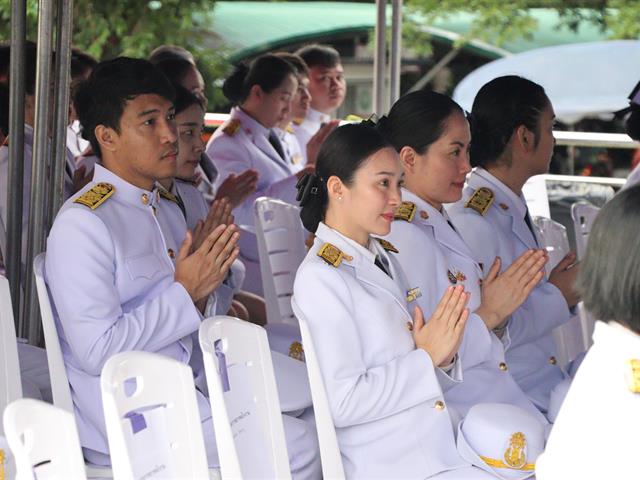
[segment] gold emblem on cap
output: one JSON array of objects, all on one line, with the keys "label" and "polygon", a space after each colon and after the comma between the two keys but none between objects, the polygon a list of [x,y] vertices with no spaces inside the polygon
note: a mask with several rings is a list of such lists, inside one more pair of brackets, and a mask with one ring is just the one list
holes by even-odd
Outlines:
[{"label": "gold emblem on cap", "polygon": [[405,201],[401,203],[394,215],[394,219],[404,220],[408,222],[412,222],[415,214],[416,209],[416,205],[412,202]]},{"label": "gold emblem on cap", "polygon": [[239,129],[241,125],[241,123],[239,119],[233,119],[229,121],[229,122],[222,130],[226,135],[233,136],[236,134]]},{"label": "gold emblem on cap", "polygon": [[627,367],[625,376],[629,390],[633,393],[640,393],[640,360],[636,359],[631,359],[626,361]]},{"label": "gold emblem on cap", "polygon": [[474,193],[465,204],[465,208],[470,208],[476,211],[484,216],[493,203],[495,197],[493,191],[486,187],[482,187],[477,189]]},{"label": "gold emblem on cap", "polygon": [[347,261],[350,261],[354,258],[344,253],[339,249],[333,245],[329,243],[325,243],[319,250],[316,254],[331,265],[337,268],[341,263],[343,259]]},{"label": "gold emblem on cap", "polygon": [[479,456],[488,466],[495,468],[503,468],[526,471],[532,471],[536,468],[534,463],[526,463],[526,436],[521,432],[516,432],[511,435],[509,445],[505,451],[503,456],[504,460],[489,458],[491,457]]},{"label": "gold emblem on cap", "polygon": [[399,251],[394,245],[387,241],[383,239],[378,238],[375,240],[377,240],[385,251],[389,251],[395,253],[399,253]]},{"label": "gold emblem on cap", "polygon": [[295,341],[291,343],[289,350],[289,357],[304,362],[304,352],[303,347],[301,343],[297,341]]},{"label": "gold emblem on cap", "polygon": [[115,191],[115,187],[108,183],[98,183],[74,200],[74,203],[78,203],[86,206],[94,210],[108,199]]}]

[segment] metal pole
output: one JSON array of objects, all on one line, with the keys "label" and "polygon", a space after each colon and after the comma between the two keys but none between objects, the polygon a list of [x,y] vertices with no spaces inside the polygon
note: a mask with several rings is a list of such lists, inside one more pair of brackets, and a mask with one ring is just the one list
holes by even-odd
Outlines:
[{"label": "metal pole", "polygon": [[37,62],[36,75],[36,96],[32,169],[29,223],[26,265],[27,269],[25,281],[25,313],[24,317],[26,330],[20,333],[26,335],[30,343],[39,344],[41,335],[41,329],[34,277],[32,270],[33,261],[36,255],[43,251],[45,229],[44,218],[46,203],[46,173],[50,128],[51,82],[54,6],[53,0],[40,0],[38,18]]},{"label": "metal pole", "polygon": [[390,60],[390,105],[394,104],[400,96],[401,62],[402,55],[401,51],[402,39],[402,12],[403,0],[392,0],[392,14]]},{"label": "metal pole", "polygon": [[386,0],[376,0],[376,8],[377,12],[375,32],[374,67],[373,92],[373,114],[381,115],[385,109],[385,82],[386,60]]},{"label": "metal pole", "polygon": [[53,128],[52,160],[51,164],[53,173],[48,205],[46,234],[49,229],[56,214],[63,202],[64,190],[64,175],[66,163],[66,136],[68,120],[70,88],[70,70],[73,0],[58,0],[56,35],[55,88],[55,112]]},{"label": "metal pole", "polygon": [[22,321],[20,316],[21,294],[21,279],[23,187],[24,163],[24,132],[25,114],[24,110],[25,96],[25,50],[26,28],[26,0],[12,0],[11,9],[10,99],[9,123],[10,129],[8,175],[8,185],[7,192],[3,193],[7,195],[6,244],[5,260],[7,269],[7,277],[9,282],[16,325],[16,331],[21,332]]}]

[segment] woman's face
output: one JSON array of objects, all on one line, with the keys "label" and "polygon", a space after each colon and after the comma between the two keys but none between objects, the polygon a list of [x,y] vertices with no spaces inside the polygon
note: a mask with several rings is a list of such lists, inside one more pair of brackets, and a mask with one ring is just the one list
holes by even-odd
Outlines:
[{"label": "woman's face", "polygon": [[177,172],[176,177],[186,180],[191,180],[195,174],[195,170],[198,165],[205,146],[202,138],[202,134],[204,126],[204,112],[199,104],[193,104],[175,116],[178,130],[179,144],[179,150],[177,164]]},{"label": "woman's face", "polygon": [[531,175],[543,174],[548,172],[550,163],[553,156],[555,144],[555,139],[553,135],[553,130],[555,123],[555,114],[550,101],[542,112],[539,118],[538,129],[538,144],[532,152],[530,160],[531,170]]},{"label": "woman's face", "polygon": [[405,180],[406,188],[438,209],[445,203],[452,203],[457,201],[461,198],[466,176],[471,170],[469,159],[469,147],[471,139],[469,124],[465,117],[460,112],[454,112],[446,119],[442,135],[420,155],[408,147],[402,148],[402,157],[406,175]]},{"label": "woman's face", "polygon": [[182,80],[181,85],[195,95],[203,104],[206,108],[208,101],[207,97],[205,95],[205,86],[203,78],[199,70],[195,66],[194,68],[189,69]]},{"label": "woman's face", "polygon": [[301,74],[298,79],[298,85],[296,93],[293,98],[292,103],[292,109],[291,114],[292,118],[296,118],[301,119],[305,118],[311,103],[311,96],[309,92],[309,78]]},{"label": "woman's face", "polygon": [[288,118],[291,107],[292,100],[296,92],[298,86],[296,77],[290,73],[279,86],[269,93],[260,90],[257,117],[258,121],[266,128],[272,128],[281,123]]},{"label": "woman's face", "polygon": [[354,175],[353,180],[350,186],[343,185],[342,199],[335,199],[342,212],[344,223],[351,226],[353,230],[351,237],[355,239],[366,238],[370,235],[383,236],[389,233],[395,212],[401,202],[401,186],[403,178],[403,170],[398,155],[393,148],[387,147],[377,151],[364,161]]}]

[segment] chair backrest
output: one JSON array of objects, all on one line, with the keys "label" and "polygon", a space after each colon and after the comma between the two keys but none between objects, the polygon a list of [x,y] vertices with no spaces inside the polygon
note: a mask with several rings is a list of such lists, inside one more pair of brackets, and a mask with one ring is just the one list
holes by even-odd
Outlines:
[{"label": "chair backrest", "polygon": [[[561,224],[545,217],[534,217],[533,221],[538,231],[538,236],[541,242],[546,249],[549,255],[549,261],[546,267],[548,274],[570,251],[569,243],[566,228]],[[573,316],[568,322],[552,331],[557,349],[556,357],[561,366],[565,366],[579,354],[585,350],[581,318],[578,316]]]},{"label": "chair backrest", "polygon": [[323,478],[328,479],[345,479],[341,455],[330,408],[312,337],[305,317],[296,303],[295,296],[292,300],[292,308],[299,322],[310,386],[313,403],[322,466]]},{"label": "chair backrest", "polygon": [[101,376],[102,399],[114,478],[123,479],[158,478],[208,478],[208,469],[202,429],[197,402],[192,368],[169,357],[142,351],[117,353],[105,363]]},{"label": "chair backrest", "polygon": [[85,467],[74,417],[72,413],[44,402],[32,399],[17,399],[4,410],[3,419],[7,440],[15,459],[18,480],[29,479],[86,479]]},{"label": "chair backrest", "polygon": [[263,289],[267,311],[267,318],[269,323],[283,322],[298,325],[290,305],[296,271],[307,253],[304,240],[304,232],[299,215],[299,207],[278,200],[260,196],[255,202],[254,207],[255,224]]},{"label": "chair backrest", "polygon": [[582,259],[585,253],[588,239],[592,225],[600,209],[592,204],[587,202],[576,202],[571,207],[571,215],[574,225],[576,248],[578,259]]},{"label": "chair backrest", "polygon": [[[22,391],[20,375],[20,370],[16,339],[15,326],[8,280],[3,276],[0,275],[0,413],[12,402],[22,397]],[[0,424],[0,435],[2,435],[2,427]]]},{"label": "chair backrest", "polygon": [[53,313],[52,303],[45,279],[44,264],[45,266],[45,253],[40,253],[34,260],[34,272],[46,348],[47,358],[51,381],[52,396],[54,405],[73,413],[74,411],[70,388]]},{"label": "chair backrest", "polygon": [[267,478],[290,479],[291,477],[279,399],[266,331],[262,327],[227,316],[217,316],[205,320],[200,327],[199,335],[208,386],[222,478]]}]

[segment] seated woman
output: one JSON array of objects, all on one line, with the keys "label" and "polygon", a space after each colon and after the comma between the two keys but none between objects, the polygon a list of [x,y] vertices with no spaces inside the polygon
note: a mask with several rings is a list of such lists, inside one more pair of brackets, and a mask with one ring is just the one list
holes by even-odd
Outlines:
[{"label": "seated woman", "polygon": [[298,184],[302,220],[306,228],[316,234],[315,242],[297,272],[292,303],[297,314],[308,322],[332,414],[347,478],[493,478],[489,474],[470,466],[457,454],[451,418],[442,391],[450,385],[460,381],[460,364],[456,355],[469,314],[465,306],[469,297],[462,286],[449,287],[431,318],[426,323],[395,257],[395,248],[389,242],[375,238],[389,232],[394,215],[401,202],[402,166],[394,149],[372,125],[365,123],[340,126],[328,136],[319,153],[315,171]]},{"label": "seated woman", "polygon": [[640,276],[640,244],[637,237],[640,226],[640,186],[634,186],[620,193],[603,207],[593,226],[577,283],[577,288],[582,294],[586,308],[600,321],[596,322],[593,338],[594,342],[576,374],[547,443],[546,451],[539,459],[536,466],[536,475],[539,480],[567,478],[630,479],[638,477],[637,456],[637,434],[640,429]]},{"label": "seated woman", "polygon": [[460,351],[465,381],[444,392],[450,408],[463,418],[474,404],[492,402],[506,403],[523,408],[546,424],[546,420],[513,379],[505,359],[505,349],[509,343],[506,325],[510,316],[523,302],[542,277],[546,256],[543,250],[528,249],[502,274],[500,257],[482,266],[475,261],[472,252],[450,221],[443,204],[457,202],[461,197],[465,179],[470,170],[468,151],[471,140],[469,125],[462,109],[448,97],[431,91],[417,91],[404,96],[393,105],[388,116],[381,119],[378,126],[398,151],[405,173],[405,186],[402,193],[403,202],[387,239],[400,250],[396,255],[412,287],[421,293],[415,300],[427,315],[435,310],[440,296],[452,285],[463,285],[471,294],[468,306],[471,312]]},{"label": "seated woman", "polygon": [[[218,182],[231,174],[239,175],[249,169],[258,171],[257,189],[233,210],[237,224],[253,229],[254,217],[253,203],[258,197],[265,196],[279,199],[289,203],[295,203],[295,184],[307,170],[298,170],[288,161],[274,128],[289,112],[292,98],[297,90],[297,71],[288,61],[271,54],[256,58],[249,66],[240,64],[223,85],[223,92],[236,106],[232,109],[229,120],[217,129],[207,145],[206,152],[219,171]],[[247,280],[245,287],[248,291],[261,295],[262,289],[256,238],[250,234],[244,234],[240,242],[241,258],[247,269]]]}]

